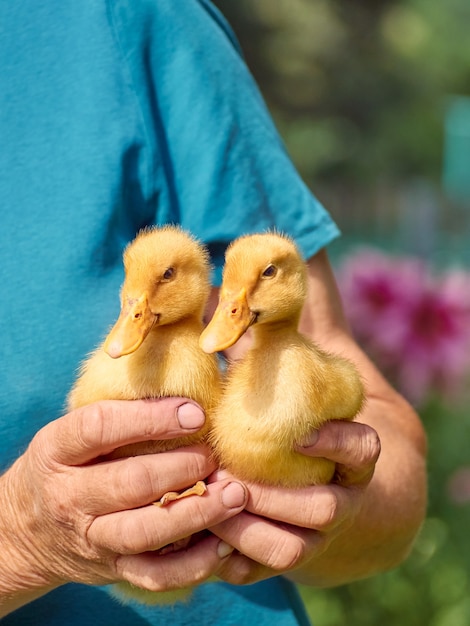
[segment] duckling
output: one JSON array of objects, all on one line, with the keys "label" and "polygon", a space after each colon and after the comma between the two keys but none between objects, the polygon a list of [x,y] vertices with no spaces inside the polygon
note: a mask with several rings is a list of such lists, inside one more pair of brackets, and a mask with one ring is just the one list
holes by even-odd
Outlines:
[{"label": "duckling", "polygon": [[353,419],[362,407],[364,395],[363,384],[355,366],[343,357],[325,352],[298,331],[300,315],[307,293],[307,278],[306,265],[295,243],[289,237],[276,233],[264,233],[241,237],[233,242],[227,250],[219,302],[212,319],[201,335],[200,346],[207,354],[224,350],[232,345],[251,327],[252,345],[243,359],[230,365],[221,399],[214,415],[209,440],[219,464],[243,480],[292,488],[328,483],[334,475],[335,465],[331,460],[303,455],[295,450],[295,445],[306,439],[312,430],[333,419]]},{"label": "duckling", "polygon": [[[220,394],[221,379],[216,356],[202,353],[197,342],[203,329],[203,314],[210,291],[210,270],[209,255],[205,248],[188,233],[173,225],[142,230],[126,249],[123,256],[125,277],[121,292],[121,311],[118,319],[105,340],[82,365],[79,376],[68,397],[68,409],[72,410],[99,400],[114,399],[128,400],[169,396],[179,396],[193,399],[205,410],[206,418],[204,427],[197,433],[165,441],[150,441],[123,446],[112,453],[111,458],[161,452],[192,444],[204,438],[209,430],[211,417]],[[122,583],[117,586],[124,595],[149,603],[173,602],[188,596],[188,591],[161,593],[152,593]],[[206,484],[200,482],[181,494],[171,492],[164,495],[160,504],[191,495],[203,495]],[[169,549],[183,547],[176,544]]]}]

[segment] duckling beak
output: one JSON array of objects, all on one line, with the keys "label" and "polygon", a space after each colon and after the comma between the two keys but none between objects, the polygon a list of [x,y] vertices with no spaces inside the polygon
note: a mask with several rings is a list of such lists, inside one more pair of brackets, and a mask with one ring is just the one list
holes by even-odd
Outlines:
[{"label": "duckling beak", "polygon": [[148,305],[147,296],[145,293],[137,299],[132,299],[128,298],[123,304],[119,318],[107,337],[104,345],[104,349],[111,358],[117,358],[134,352],[142,343],[157,320],[158,316],[152,313]]},{"label": "duckling beak", "polygon": [[199,340],[199,344],[203,351],[207,353],[211,353],[224,350],[234,344],[256,320],[256,314],[251,311],[248,304],[246,294],[246,289],[244,288],[234,297],[229,293],[225,294],[222,292],[218,305],[212,319],[201,335]]}]

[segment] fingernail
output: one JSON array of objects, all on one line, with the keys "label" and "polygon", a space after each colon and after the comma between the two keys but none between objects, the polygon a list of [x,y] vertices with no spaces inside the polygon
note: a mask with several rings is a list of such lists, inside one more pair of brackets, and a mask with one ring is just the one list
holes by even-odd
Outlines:
[{"label": "fingernail", "polygon": [[300,448],[301,447],[305,448],[313,446],[318,440],[319,436],[318,430],[314,430],[309,433],[309,434],[303,441],[298,444]]},{"label": "fingernail", "polygon": [[189,403],[186,403],[178,407],[177,412],[177,418],[179,423],[182,428],[187,429],[195,429],[199,428],[204,424],[205,418],[204,414],[201,408],[193,404]]},{"label": "fingernail", "polygon": [[217,547],[217,553],[218,557],[222,559],[230,555],[234,550],[234,548],[225,542],[224,541],[220,541]]},{"label": "fingernail", "polygon": [[244,487],[239,483],[235,482],[231,482],[223,489],[222,494],[222,503],[228,508],[237,508],[241,506],[245,503],[246,496]]}]

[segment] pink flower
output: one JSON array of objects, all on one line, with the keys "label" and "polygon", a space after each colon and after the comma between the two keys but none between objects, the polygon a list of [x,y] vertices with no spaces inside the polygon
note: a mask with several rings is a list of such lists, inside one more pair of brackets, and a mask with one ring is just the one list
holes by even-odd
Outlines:
[{"label": "pink flower", "polygon": [[470,501],[470,467],[466,466],[462,466],[453,473],[448,481],[447,488],[448,495],[451,501],[458,505],[467,505]]},{"label": "pink flower", "polygon": [[470,286],[468,276],[465,281],[466,285],[461,291],[455,289],[460,281],[455,275],[449,274],[423,290],[409,313],[409,326],[404,346],[406,353],[399,376],[401,386],[411,398],[422,399],[434,387],[445,392],[456,392],[468,372],[470,365],[469,351],[470,345],[470,310],[469,301]]},{"label": "pink flower", "polygon": [[355,335],[364,348],[407,397],[416,402],[422,402],[431,391],[436,390],[446,393],[456,391],[470,370],[470,275],[463,272],[449,272],[437,278],[424,263],[416,259],[391,257],[374,250],[363,250],[346,259],[338,270],[338,280],[348,318]]}]

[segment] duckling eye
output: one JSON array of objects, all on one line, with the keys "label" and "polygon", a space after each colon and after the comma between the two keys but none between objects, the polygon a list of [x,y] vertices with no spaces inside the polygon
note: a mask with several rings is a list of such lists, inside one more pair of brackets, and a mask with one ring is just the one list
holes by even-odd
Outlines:
[{"label": "duckling eye", "polygon": [[174,276],[175,272],[174,268],[170,267],[166,269],[162,277],[164,281],[168,281],[172,279]]},{"label": "duckling eye", "polygon": [[274,277],[277,273],[277,267],[272,264],[271,264],[263,271],[262,276],[264,278],[270,278]]}]

